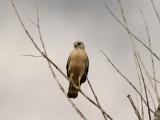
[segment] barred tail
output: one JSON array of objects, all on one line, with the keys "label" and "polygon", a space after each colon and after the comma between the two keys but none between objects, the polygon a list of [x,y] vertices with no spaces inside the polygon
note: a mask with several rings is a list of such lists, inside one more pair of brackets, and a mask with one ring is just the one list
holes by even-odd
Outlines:
[{"label": "barred tail", "polygon": [[78,95],[78,90],[72,85],[74,84],[69,83],[68,94],[66,95],[70,98],[76,98]]}]

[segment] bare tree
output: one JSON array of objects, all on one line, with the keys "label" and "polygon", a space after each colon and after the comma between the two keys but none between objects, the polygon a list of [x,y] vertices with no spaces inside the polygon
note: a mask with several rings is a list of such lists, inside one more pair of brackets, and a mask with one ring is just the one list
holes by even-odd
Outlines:
[{"label": "bare tree", "polygon": [[[105,52],[100,49],[101,52],[114,69],[118,72],[121,76],[134,90],[139,97],[137,98],[137,103],[138,105],[138,98],[140,99],[140,106],[136,105],[134,101],[131,97],[131,95],[127,96],[133,108],[138,119],[139,120],[144,120],[145,118],[144,113],[145,109],[147,110],[147,114],[148,114],[147,118],[150,120],[154,119],[155,120],[160,120],[160,99],[158,89],[158,85],[159,81],[156,79],[155,60],[155,59],[159,61],[160,63],[160,58],[153,50],[151,44],[151,39],[148,26],[147,27],[147,22],[143,13],[140,9],[143,20],[145,28],[147,35],[149,47],[139,38],[130,30],[125,13],[121,0],[117,0],[119,5],[120,10],[123,20],[123,22],[112,12],[108,5],[107,0],[103,0],[105,6],[107,10],[110,14],[126,31],[129,37],[129,39],[132,45],[132,50],[135,61],[135,66],[137,70],[138,81],[139,81],[140,90],[138,90],[137,86],[134,85],[123,73],[108,56]],[[24,24],[18,11],[13,0],[11,0],[11,2],[18,19],[24,30],[29,39],[40,54],[40,56],[29,55],[25,55],[25,56],[38,57],[42,57],[47,60],[47,63],[53,77],[56,81],[59,86],[59,87],[65,96],[72,106],[82,119],[87,120],[87,118],[84,114],[77,106],[67,95],[65,90],[62,85],[59,81],[54,71],[57,70],[69,83],[69,79],[61,69],[49,58],[42,35],[40,26],[40,22],[38,4],[38,0],[37,2],[36,17],[37,21],[35,22],[30,19],[29,20],[37,27],[40,41],[43,49],[40,49],[40,45],[39,47],[36,42],[29,32]],[[89,97],[86,93],[81,90],[78,89],[76,85],[72,83],[76,89],[80,90],[79,91],[86,99],[100,110],[103,117],[106,120],[108,119],[113,120],[113,119],[102,107],[89,79],[88,77],[87,79],[88,83],[93,94],[96,102]],[[152,68],[152,75],[149,73],[140,54],[140,51],[138,51],[136,41],[145,48],[150,53],[150,57]],[[159,13],[157,9],[153,0],[150,0],[158,21],[160,21]],[[151,91],[156,96],[156,100],[153,99],[153,94],[152,96]],[[151,106],[152,106],[150,102],[151,100],[154,107],[154,111]],[[157,102],[158,104],[157,109],[155,103]],[[148,89],[150,85],[152,89]],[[138,108],[141,107],[141,109]],[[146,83],[148,82],[149,84]]]}]

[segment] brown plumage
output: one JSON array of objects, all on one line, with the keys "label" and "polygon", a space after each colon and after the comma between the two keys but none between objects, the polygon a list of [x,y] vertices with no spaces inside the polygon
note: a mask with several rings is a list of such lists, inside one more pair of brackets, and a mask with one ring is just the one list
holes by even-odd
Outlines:
[{"label": "brown plumage", "polygon": [[72,83],[74,83],[78,88],[79,89],[80,89],[80,85],[86,81],[87,73],[88,75],[89,62],[88,57],[85,51],[85,47],[83,43],[84,42],[79,41],[75,41],[77,42],[74,42],[74,49],[70,54],[68,59],[66,68],[67,70],[67,75],[70,81],[68,90],[68,94],[67,94],[69,98],[76,98],[78,95],[78,90],[74,87]]}]

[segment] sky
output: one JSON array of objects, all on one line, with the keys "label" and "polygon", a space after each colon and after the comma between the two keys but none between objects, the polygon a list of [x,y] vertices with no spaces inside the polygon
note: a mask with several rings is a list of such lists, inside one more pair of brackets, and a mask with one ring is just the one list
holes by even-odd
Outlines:
[{"label": "sky", "polygon": [[[132,87],[120,76],[107,60],[103,54],[99,50],[99,49],[103,50],[123,74],[139,89],[138,78],[130,40],[126,30],[113,18],[107,10],[102,0],[38,0],[39,6],[39,11],[40,25],[43,39],[45,43],[49,58],[66,74],[66,65],[69,54],[73,49],[73,43],[79,40],[84,42],[90,63],[88,77],[103,108],[114,120],[136,120],[137,118],[131,105],[127,97],[129,93],[136,103],[136,94]],[[52,76],[47,63],[44,58],[27,57],[22,55],[40,55],[33,45],[20,24],[12,6],[10,0],[0,0],[0,82],[0,119],[5,120],[81,120],[81,118],[72,107],[61,91],[55,80]],[[121,0],[130,30],[148,46],[148,42],[145,27],[140,10],[142,10],[147,23],[152,44],[152,48],[156,55],[160,57],[160,52],[159,48],[160,42],[159,38],[160,24],[157,19],[152,6],[150,0]],[[38,45],[42,48],[39,39],[38,31],[36,27],[29,19],[36,22],[36,0],[13,0],[27,29]],[[74,99],[73,101],[86,117],[89,120],[100,120],[104,119],[99,109],[98,109],[79,93],[78,98]],[[149,73],[152,75],[152,70],[150,54],[139,42],[135,41],[144,63]],[[109,8],[122,22],[123,20],[119,6],[118,0],[107,0]],[[58,79],[61,83],[66,91],[68,90],[68,81],[55,69],[54,69]],[[82,84],[81,89],[89,96],[94,99],[90,89],[87,83]],[[159,70],[160,64],[158,60],[154,58],[155,62],[156,78],[160,80]],[[154,0],[155,4],[159,13],[160,13],[160,1]],[[155,95],[152,90],[146,78],[146,82],[152,94],[155,101],[156,101]],[[145,113],[145,120],[149,118]],[[150,100],[151,106],[153,106],[151,101]]]}]

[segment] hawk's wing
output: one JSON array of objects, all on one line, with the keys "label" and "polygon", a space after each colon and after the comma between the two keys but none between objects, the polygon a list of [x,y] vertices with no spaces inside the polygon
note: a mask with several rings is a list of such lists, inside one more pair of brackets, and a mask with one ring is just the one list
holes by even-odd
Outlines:
[{"label": "hawk's wing", "polygon": [[69,79],[69,65],[70,61],[70,57],[69,55],[66,67],[67,71],[67,76]]},{"label": "hawk's wing", "polygon": [[88,73],[89,67],[89,60],[87,60],[86,63],[86,67],[85,72],[80,82],[80,85],[86,81]]}]

